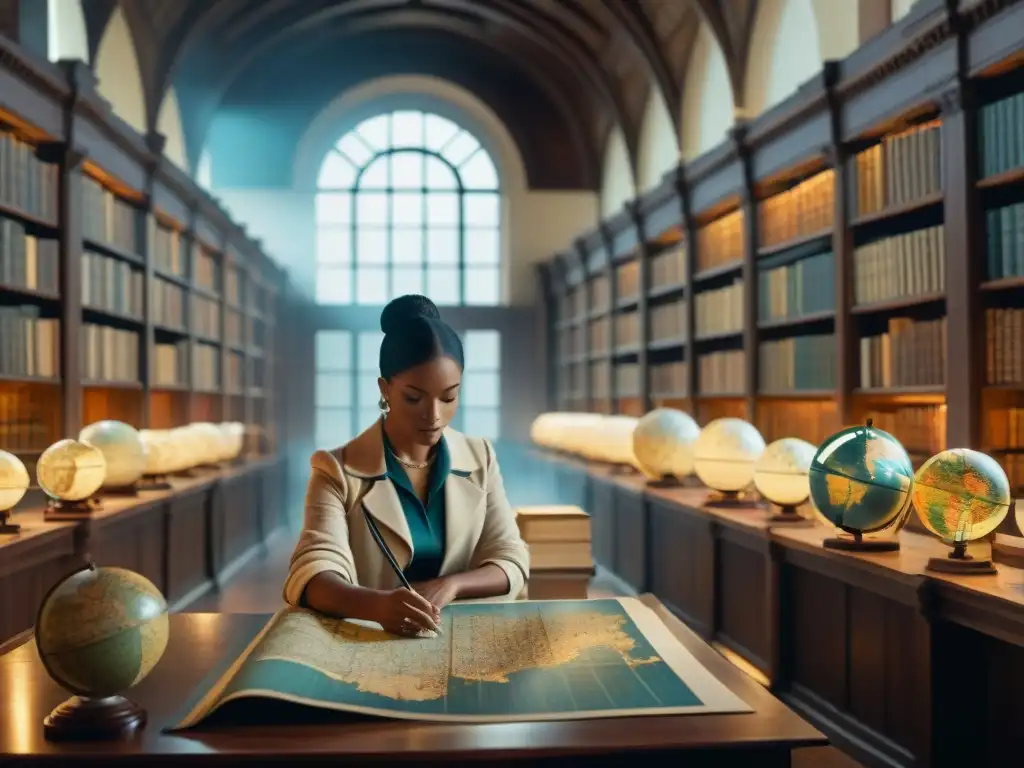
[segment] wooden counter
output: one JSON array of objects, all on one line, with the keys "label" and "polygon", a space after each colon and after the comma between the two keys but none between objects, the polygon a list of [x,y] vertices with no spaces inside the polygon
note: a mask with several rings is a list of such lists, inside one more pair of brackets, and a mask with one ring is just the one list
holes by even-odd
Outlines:
[{"label": "wooden counter", "polygon": [[926,571],[929,558],[948,555],[949,549],[932,537],[903,531],[899,553],[854,553],[823,549],[821,542],[835,532],[814,522],[798,527],[770,523],[768,512],[754,507],[723,509],[704,507],[706,488],[645,488],[642,478],[561,457],[548,460],[557,465],[560,486],[585,499],[584,507],[592,516],[595,559],[639,591],[650,591],[704,639],[740,656],[764,675],[774,692],[867,766],[1016,765],[1024,755],[1024,573],[1001,564],[996,575],[964,577]]},{"label": "wooden counter", "polygon": [[0,642],[34,625],[35,615],[45,593],[58,580],[91,559],[100,565],[124,567],[148,577],[163,593],[174,609],[183,607],[231,574],[248,558],[285,519],[282,507],[283,459],[256,459],[224,470],[207,470],[192,477],[174,478],[170,491],[144,492],[135,497],[104,496],[102,507],[89,520],[78,522],[45,522],[42,509],[19,510],[12,520],[23,527],[18,535],[0,535]]}]

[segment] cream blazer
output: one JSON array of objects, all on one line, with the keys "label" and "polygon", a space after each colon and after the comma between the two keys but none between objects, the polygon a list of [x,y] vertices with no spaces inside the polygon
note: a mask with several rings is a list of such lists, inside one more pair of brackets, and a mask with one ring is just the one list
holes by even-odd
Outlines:
[{"label": "cream blazer", "polygon": [[[304,525],[292,557],[283,595],[288,604],[299,605],[307,583],[320,572],[334,572],[353,585],[379,589],[395,589],[400,582],[372,536],[362,510],[373,517],[382,536],[403,570],[410,564],[413,554],[411,535],[395,486],[387,477],[380,420],[343,447],[330,451],[317,450],[311,457],[312,470],[306,495]],[[448,428],[443,432],[450,453],[451,471],[444,485],[446,512],[446,548],[440,572],[442,576],[466,571],[488,564],[498,565],[507,575],[511,588],[505,597],[513,600],[522,590],[529,573],[529,552],[519,532],[514,512],[507,498],[494,451],[488,440],[470,437]]]}]

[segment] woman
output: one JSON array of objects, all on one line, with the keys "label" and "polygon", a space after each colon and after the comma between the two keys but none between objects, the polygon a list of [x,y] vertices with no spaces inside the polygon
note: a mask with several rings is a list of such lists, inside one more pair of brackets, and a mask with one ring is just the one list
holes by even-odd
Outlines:
[{"label": "woman", "polygon": [[[381,313],[380,387],[382,418],[342,448],[314,453],[305,506],[305,523],[291,562],[284,592],[287,602],[333,616],[376,621],[393,634],[411,635],[438,628],[441,608],[457,598],[517,597],[528,575],[528,554],[507,499],[493,448],[486,440],[470,437],[447,428],[457,409],[463,366],[463,349],[458,335],[440,319],[436,306],[424,296],[408,295],[394,299]],[[405,590],[371,529],[375,527],[414,589]]]}]

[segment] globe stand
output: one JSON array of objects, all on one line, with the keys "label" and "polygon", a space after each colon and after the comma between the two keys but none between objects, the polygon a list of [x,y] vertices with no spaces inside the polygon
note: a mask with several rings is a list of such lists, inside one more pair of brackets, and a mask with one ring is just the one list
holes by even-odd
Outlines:
[{"label": "globe stand", "polygon": [[760,500],[753,496],[743,491],[718,491],[712,490],[708,496],[704,503],[704,507],[727,508],[734,508],[741,507],[746,508],[762,506]]},{"label": "globe stand", "polygon": [[900,545],[897,540],[874,539],[865,539],[861,531],[852,531],[850,537],[834,537],[826,539],[822,542],[824,548],[843,551],[866,552],[892,552],[899,551]]},{"label": "globe stand", "polygon": [[18,524],[10,522],[10,510],[5,511],[0,511],[0,535],[5,535],[18,534],[21,530],[21,526]]},{"label": "globe stand", "polygon": [[168,481],[166,475],[155,475],[146,477],[136,485],[139,492],[153,492],[173,490],[173,486]]},{"label": "globe stand", "polygon": [[769,522],[773,524],[784,524],[792,526],[801,525],[813,525],[813,521],[805,517],[799,513],[797,505],[775,505],[779,508],[777,512],[769,516]]},{"label": "globe stand", "polygon": [[926,569],[937,572],[961,575],[988,575],[998,573],[990,559],[979,560],[966,553],[967,544],[962,542],[954,544],[952,552],[945,558],[940,557],[930,558]]},{"label": "globe stand", "polygon": [[683,483],[677,478],[669,474],[658,479],[651,480],[647,480],[646,486],[650,488],[663,489],[679,488],[683,487]]},{"label": "globe stand", "polygon": [[123,696],[96,698],[73,696],[55,708],[44,720],[44,737],[51,741],[103,741],[129,739],[145,726],[147,719],[146,711]]},{"label": "globe stand", "polygon": [[44,521],[73,521],[91,518],[94,513],[102,509],[102,501],[97,497],[93,496],[86,500],[70,501],[51,499],[44,512]]}]

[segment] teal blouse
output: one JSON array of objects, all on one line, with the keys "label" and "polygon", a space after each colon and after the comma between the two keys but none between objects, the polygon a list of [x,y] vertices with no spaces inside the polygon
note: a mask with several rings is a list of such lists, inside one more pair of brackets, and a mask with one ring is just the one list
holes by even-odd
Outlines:
[{"label": "teal blouse", "polygon": [[451,468],[450,454],[443,436],[437,447],[437,455],[429,477],[427,500],[425,505],[417,495],[405,470],[396,457],[387,437],[384,433],[383,438],[387,476],[395,486],[410,530],[413,549],[413,558],[404,573],[409,582],[426,581],[438,577],[445,552],[446,516],[444,485]]}]

